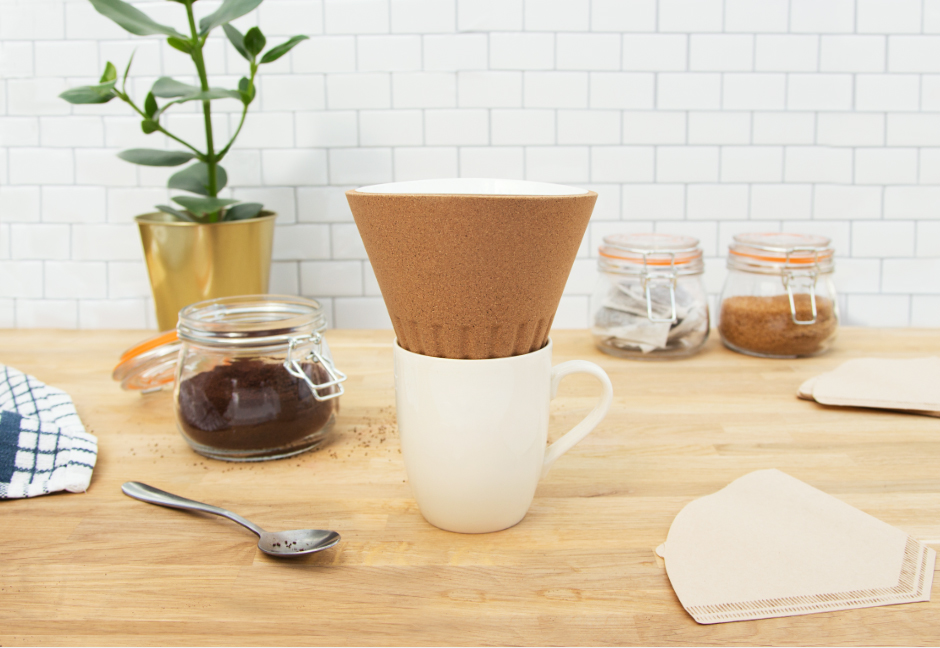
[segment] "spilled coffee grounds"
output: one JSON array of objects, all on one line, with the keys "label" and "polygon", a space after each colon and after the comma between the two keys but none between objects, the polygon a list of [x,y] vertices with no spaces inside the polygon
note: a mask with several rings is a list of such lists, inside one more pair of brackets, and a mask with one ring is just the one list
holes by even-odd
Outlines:
[{"label": "spilled coffee grounds", "polygon": [[[196,443],[213,448],[228,450],[286,449],[323,429],[338,408],[338,399],[317,402],[305,381],[290,374],[280,361],[267,362],[257,359],[239,359],[185,379],[179,386],[178,419],[185,433]],[[300,366],[315,384],[327,382],[326,370],[317,363],[304,363]],[[333,389],[321,390],[321,395],[331,394]]]},{"label": "spilled coffee grounds", "polygon": [[[816,296],[817,315],[815,324],[800,325],[794,324],[788,295],[782,294],[771,297],[749,296],[735,296],[726,298],[721,304],[719,330],[724,342],[737,350],[768,356],[801,356],[823,352],[836,333],[837,321],[831,299]],[[797,319],[812,320],[812,308],[809,294],[795,294],[794,303]]]}]

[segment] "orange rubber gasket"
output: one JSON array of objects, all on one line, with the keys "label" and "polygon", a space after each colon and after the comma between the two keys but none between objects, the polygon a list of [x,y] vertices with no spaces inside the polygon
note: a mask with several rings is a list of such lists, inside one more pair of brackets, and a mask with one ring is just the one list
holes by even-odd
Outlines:
[{"label": "orange rubber gasket", "polygon": [[120,358],[117,366],[119,366],[128,360],[166,344],[176,341],[178,337],[175,329],[149,339],[125,351]]},{"label": "orange rubber gasket", "polygon": [[[637,253],[637,257],[625,257],[614,255],[599,251],[599,255],[603,257],[633,262],[639,265],[644,265],[644,258],[642,254]],[[646,265],[657,266],[669,266],[674,263],[669,259],[658,258],[654,259],[647,256],[645,262]],[[680,257],[675,257],[674,264],[678,265],[689,263],[700,258],[703,254],[699,253]],[[648,254],[668,255],[668,252],[656,251]]]},{"label": "orange rubber gasket", "polygon": [[771,257],[745,253],[731,249],[729,249],[729,253],[738,256],[745,257],[761,261],[780,263],[807,264],[814,264],[818,262],[827,260],[832,257],[832,251],[826,252],[815,255],[805,256],[810,253],[802,252],[798,253],[802,256],[790,256],[789,258],[784,254],[780,256]]}]

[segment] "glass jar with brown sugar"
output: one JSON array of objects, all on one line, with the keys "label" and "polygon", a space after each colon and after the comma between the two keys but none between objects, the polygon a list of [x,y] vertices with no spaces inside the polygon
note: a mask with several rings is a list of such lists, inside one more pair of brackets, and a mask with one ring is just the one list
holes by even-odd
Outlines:
[{"label": "glass jar with brown sugar", "polygon": [[181,310],[177,330],[180,346],[174,395],[179,431],[194,450],[208,457],[233,461],[252,461],[287,457],[321,445],[332,427],[346,376],[335,368],[329,348],[322,334],[327,322],[317,301],[297,297],[261,295],[222,298],[194,304]]},{"label": "glass jar with brown sugar", "polygon": [[727,266],[729,271],[720,300],[718,329],[723,343],[732,350],[759,357],[788,358],[818,355],[828,350],[836,336],[839,320],[837,298],[832,280],[834,252],[829,238],[820,236],[785,233],[754,233],[736,235],[729,247]]}]

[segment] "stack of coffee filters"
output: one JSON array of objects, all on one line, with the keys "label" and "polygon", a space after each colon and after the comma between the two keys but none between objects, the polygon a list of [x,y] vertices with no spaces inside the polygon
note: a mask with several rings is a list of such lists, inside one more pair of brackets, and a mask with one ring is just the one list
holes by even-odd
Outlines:
[{"label": "stack of coffee filters", "polygon": [[347,198],[377,279],[400,346],[406,350],[428,356],[459,359],[479,359],[508,357],[536,351],[545,345],[563,291],[598,195],[590,191],[548,183],[464,178],[417,181],[376,185],[346,192]]}]

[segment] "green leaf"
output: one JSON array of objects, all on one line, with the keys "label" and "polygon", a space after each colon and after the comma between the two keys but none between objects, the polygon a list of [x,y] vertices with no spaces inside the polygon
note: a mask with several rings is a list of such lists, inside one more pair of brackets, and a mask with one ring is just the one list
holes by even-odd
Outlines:
[{"label": "green leaf", "polygon": [[152,119],[157,112],[159,107],[154,96],[151,91],[146,97],[144,104],[144,111],[147,116]]},{"label": "green leaf", "polygon": [[187,162],[194,158],[196,154],[185,151],[173,151],[149,149],[128,149],[117,154],[119,158],[134,164],[149,166],[156,166],[165,167],[178,166]]},{"label": "green leaf", "polygon": [[107,103],[116,96],[114,90],[115,82],[111,82],[92,86],[83,86],[69,89],[61,93],[59,97],[73,104],[96,104]]},{"label": "green leaf", "polygon": [[234,27],[227,23],[222,26],[225,33],[231,43],[243,58],[250,61],[251,57],[244,45],[244,36]]},{"label": "green leaf", "polygon": [[174,196],[172,200],[200,217],[205,214],[214,213],[227,206],[239,202],[236,200],[207,197],[185,196]]},{"label": "green leaf", "polygon": [[132,53],[129,60],[123,76],[122,84],[122,88],[126,88],[126,83],[128,75],[136,53],[136,48]]},{"label": "green leaf", "polygon": [[149,119],[146,119],[141,121],[141,127],[143,132],[148,135],[159,130],[159,126],[157,122]]},{"label": "green leaf", "polygon": [[193,47],[190,41],[174,37],[169,37],[166,42],[173,48],[186,54],[191,54],[193,51]]},{"label": "green leaf", "polygon": [[248,13],[261,4],[262,0],[225,0],[218,10],[211,14],[201,19],[199,25],[200,31],[200,35],[204,35],[214,28],[229,22],[242,16]]},{"label": "green leaf", "polygon": [[247,31],[244,37],[244,44],[247,51],[253,56],[257,56],[264,48],[266,44],[266,40],[260,29],[257,27],[253,27]]},{"label": "green leaf", "polygon": [[171,27],[157,23],[144,13],[122,0],[89,0],[98,12],[115,22],[126,30],[137,35],[163,34],[169,36],[185,39],[185,36],[181,34]]},{"label": "green leaf", "polygon": [[164,98],[171,98],[182,97],[200,93],[200,88],[196,86],[180,82],[168,77],[159,77],[151,88],[151,92],[154,96]]},{"label": "green leaf", "polygon": [[239,91],[216,88],[211,88],[205,92],[197,92],[194,94],[180,98],[165,104],[154,113],[153,118],[158,119],[171,105],[200,100],[207,101],[218,99],[231,98],[243,101],[242,95]]},{"label": "green leaf", "polygon": [[117,72],[115,66],[111,62],[107,62],[105,70],[99,82],[99,83],[103,84],[111,82],[116,82],[117,76]]},{"label": "green leaf", "polygon": [[231,90],[219,88],[210,88],[209,90],[192,95],[186,96],[172,103],[180,103],[197,100],[211,100],[229,98],[241,100],[241,94],[236,90]]},{"label": "green leaf", "polygon": [[[209,182],[208,165],[202,162],[197,162],[170,176],[168,187],[172,189],[180,189],[205,196],[209,195],[208,186]],[[227,183],[227,175],[223,167],[216,165],[216,191],[225,187]]]},{"label": "green leaf", "polygon": [[256,96],[256,88],[247,77],[242,77],[239,82],[239,90],[243,103],[250,104]]},{"label": "green leaf", "polygon": [[228,208],[222,220],[227,221],[242,220],[254,218],[262,211],[263,205],[259,203],[241,203]]},{"label": "green leaf", "polygon": [[299,35],[291,38],[286,42],[274,47],[264,54],[261,60],[262,65],[273,62],[280,58],[289,51],[301,41],[310,38],[305,35]]},{"label": "green leaf", "polygon": [[[209,100],[227,98],[241,99],[241,95],[238,91],[219,88],[211,88],[203,93],[199,87],[177,81],[169,77],[159,77],[151,88],[151,92],[154,96],[164,98],[179,98],[175,103],[197,100]],[[160,113],[167,108],[164,106]]]},{"label": "green leaf", "polygon": [[156,208],[162,212],[172,215],[180,220],[197,223],[201,222],[188,212],[181,211],[166,205],[156,205]]}]

